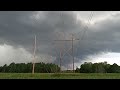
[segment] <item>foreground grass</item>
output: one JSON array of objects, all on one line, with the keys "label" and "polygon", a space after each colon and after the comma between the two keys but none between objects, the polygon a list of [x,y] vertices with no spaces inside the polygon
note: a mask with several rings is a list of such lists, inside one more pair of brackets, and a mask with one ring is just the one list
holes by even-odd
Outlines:
[{"label": "foreground grass", "polygon": [[36,73],[33,75],[30,73],[0,73],[0,79],[120,79],[120,73],[73,73],[75,74],[71,73],[60,73],[62,74],[58,73]]}]

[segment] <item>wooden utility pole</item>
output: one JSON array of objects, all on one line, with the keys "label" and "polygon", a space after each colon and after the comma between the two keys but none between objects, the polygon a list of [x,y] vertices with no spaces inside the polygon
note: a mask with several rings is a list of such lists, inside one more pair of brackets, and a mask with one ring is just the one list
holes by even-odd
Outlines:
[{"label": "wooden utility pole", "polygon": [[60,50],[60,52],[60,73],[61,71],[61,66],[62,54]]},{"label": "wooden utility pole", "polygon": [[36,34],[35,36],[34,46],[33,59],[33,63],[32,74],[34,74],[35,64],[35,60],[36,48]]},{"label": "wooden utility pole", "polygon": [[73,74],[74,72],[74,52],[73,41],[73,33],[72,35],[72,51],[73,63]]}]

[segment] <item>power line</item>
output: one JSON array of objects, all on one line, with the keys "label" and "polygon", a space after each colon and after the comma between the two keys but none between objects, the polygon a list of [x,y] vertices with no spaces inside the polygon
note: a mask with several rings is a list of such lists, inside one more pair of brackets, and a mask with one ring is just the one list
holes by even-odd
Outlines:
[{"label": "power line", "polygon": [[[84,25],[83,29],[84,31],[82,35],[82,36],[79,41],[78,44],[79,46],[82,39],[83,40],[84,37],[86,32],[87,32],[88,28],[89,23],[90,25],[90,20],[91,22],[94,14],[91,10],[90,16],[88,18],[88,22],[87,20],[88,23]],[[78,52],[80,48],[78,46],[77,52],[77,56],[78,56]],[[81,32],[77,33],[78,34]],[[85,29],[86,30],[84,30],[84,29]]]},{"label": "power line", "polygon": [[[73,61],[73,73],[74,71],[74,55],[73,51],[74,53],[73,48],[73,40],[64,40],[66,39],[62,40],[53,40],[56,41],[72,41],[72,48],[67,51],[64,49],[66,52],[62,57],[61,52],[60,50],[60,68],[61,66],[61,60],[62,58],[66,53],[69,54],[70,56],[72,56],[68,53],[67,52],[72,49],[72,53]],[[85,29],[81,39],[82,40],[84,36],[86,31],[87,31],[88,27],[88,25],[85,25],[87,26],[83,28]],[[93,14],[91,11],[90,18],[89,16],[88,20],[89,25],[91,20],[92,20]],[[72,39],[73,39],[73,33],[72,35]],[[65,38],[65,37],[64,36],[64,38]]]},{"label": "power line", "polygon": [[[86,25],[86,27],[84,27],[85,30],[84,31],[83,35],[82,35],[81,41],[83,38],[88,28],[88,25]],[[90,24],[91,19],[92,21],[93,13],[91,12],[90,17],[88,18],[88,22]],[[71,41],[72,41],[72,55],[74,57],[74,53],[73,53],[73,34],[72,34],[72,40]],[[34,59],[35,59],[35,51],[36,51],[36,36],[35,37]],[[73,72],[74,72],[74,58],[73,58]],[[35,62],[33,62],[33,72],[34,72],[34,66],[35,66]],[[60,52],[60,57],[62,59],[62,51]],[[63,40],[65,42],[65,41],[70,41],[70,40]],[[49,41],[49,40],[43,40],[43,41]],[[58,40],[54,40],[54,41],[58,41]],[[77,33],[78,35],[79,33]],[[62,66],[60,65],[60,66]],[[65,37],[64,38],[65,38]],[[60,40],[59,40],[60,41]],[[65,54],[64,55],[65,55]],[[70,54],[69,54],[70,55]]]},{"label": "power line", "polygon": [[[73,73],[74,71],[74,52],[73,45],[74,45],[73,41],[75,40],[79,40],[80,39],[75,39],[73,38],[74,34],[72,34],[72,39],[62,40],[58,39],[60,40],[53,40],[56,41],[62,42],[65,41],[72,41],[72,48],[69,49],[70,51],[72,49],[72,55],[68,54],[73,57]],[[60,52],[60,69],[61,67],[61,60],[63,56],[61,54],[61,49]],[[64,48],[64,50],[65,50],[65,49]],[[65,54],[64,53],[64,55],[65,55]]]},{"label": "power line", "polygon": [[87,31],[89,27],[87,26],[89,25],[91,20],[92,20],[93,14],[93,12],[91,12],[90,15],[89,19],[88,17],[88,22],[84,27],[85,30],[84,31],[81,39],[82,41],[84,37],[86,32]]}]

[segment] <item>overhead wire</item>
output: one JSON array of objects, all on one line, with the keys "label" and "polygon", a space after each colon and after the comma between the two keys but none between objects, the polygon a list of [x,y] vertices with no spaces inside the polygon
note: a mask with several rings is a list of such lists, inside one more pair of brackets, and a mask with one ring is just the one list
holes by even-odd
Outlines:
[{"label": "overhead wire", "polygon": [[[79,52],[78,54],[80,47],[80,42],[83,40],[86,33],[89,28],[88,26],[90,23],[90,21],[92,21],[94,14],[91,10],[90,16],[89,16],[87,21],[88,23],[84,25],[83,29],[84,31],[81,38],[80,39],[78,43],[77,50],[76,48],[77,52],[76,56],[77,55],[78,58],[79,54],[78,56]],[[78,34],[79,34],[79,33],[78,32]]]}]

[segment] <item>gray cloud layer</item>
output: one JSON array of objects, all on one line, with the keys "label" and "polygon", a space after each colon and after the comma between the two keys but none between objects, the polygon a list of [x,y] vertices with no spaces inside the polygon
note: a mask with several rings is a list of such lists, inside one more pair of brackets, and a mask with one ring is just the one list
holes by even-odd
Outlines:
[{"label": "gray cloud layer", "polygon": [[[58,48],[62,47],[60,45],[61,43],[54,42],[54,44],[51,42],[55,39],[64,39],[64,35],[65,35],[65,38],[71,37],[66,33],[77,33],[76,36],[76,38],[81,38],[84,29],[81,27],[85,24],[81,21],[77,21],[76,18],[76,14],[72,12],[61,12],[53,11],[46,12],[48,11],[42,12],[33,12],[27,11],[29,12],[21,11],[17,11],[19,12],[13,11],[9,11],[2,12],[1,10],[0,15],[0,44],[6,43],[7,44],[15,47],[16,48],[19,46],[21,46],[31,53],[32,53],[34,40],[34,34],[38,35],[37,36],[37,55],[43,54],[53,56],[59,58],[58,56],[58,52],[56,52],[55,47],[56,44],[57,48]],[[96,53],[101,51],[110,50],[114,52],[120,52],[119,45],[120,47],[120,40],[119,42],[120,32],[120,20],[120,14],[114,14],[116,15],[111,15],[111,18],[109,18],[95,24],[96,25],[89,26],[89,28],[86,34],[85,33],[85,37],[82,41],[78,42],[76,40],[75,45],[75,57],[80,59],[76,59],[76,63],[87,55]],[[71,58],[68,59],[68,61],[66,61],[67,55],[65,56],[63,60],[63,65],[69,64],[72,63]],[[66,49],[69,49],[71,44],[71,42],[67,43],[65,43],[66,47]],[[58,63],[58,59],[55,61],[53,62]],[[62,33],[60,32],[64,32],[64,34],[58,34],[58,33]],[[78,32],[82,32],[80,33],[78,35]],[[59,49],[56,50],[59,51]],[[77,46],[77,50],[76,48]]]}]

